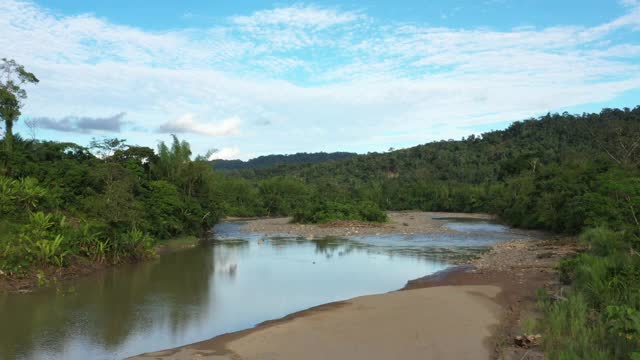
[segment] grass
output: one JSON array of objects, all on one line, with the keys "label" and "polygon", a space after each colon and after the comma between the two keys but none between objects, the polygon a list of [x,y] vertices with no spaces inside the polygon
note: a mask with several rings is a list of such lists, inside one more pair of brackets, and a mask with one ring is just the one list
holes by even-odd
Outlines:
[{"label": "grass", "polygon": [[562,282],[571,285],[565,299],[555,301],[545,294],[541,294],[540,307],[544,314],[544,320],[539,323],[539,328],[543,336],[543,347],[547,358],[552,360],[581,359],[611,359],[640,360],[640,256],[635,255],[633,232],[614,232],[601,227],[584,231],[581,241],[588,251],[563,259],[558,268]]},{"label": "grass", "polygon": [[535,334],[539,326],[536,320],[532,317],[528,317],[522,321],[521,328],[521,333],[524,334],[528,335]]},{"label": "grass", "polygon": [[160,250],[166,252],[166,251],[170,252],[193,247],[201,240],[197,237],[192,235],[185,235],[170,239],[159,242],[157,246]]},{"label": "grass", "polygon": [[601,323],[595,321],[583,296],[579,293],[570,295],[566,301],[555,301],[545,300],[542,306],[545,313],[545,322],[541,324],[543,339],[543,346],[546,356],[550,359],[566,360],[581,359],[605,360],[612,359],[610,353],[602,344],[606,337],[606,330]]}]

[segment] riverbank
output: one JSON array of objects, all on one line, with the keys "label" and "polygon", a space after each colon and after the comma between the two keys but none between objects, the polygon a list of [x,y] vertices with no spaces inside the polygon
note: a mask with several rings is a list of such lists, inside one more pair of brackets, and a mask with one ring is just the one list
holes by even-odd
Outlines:
[{"label": "riverbank", "polygon": [[[344,302],[329,304],[294,314],[278,321],[265,323],[255,329],[221,336],[211,340],[181,348],[140,356],[135,359],[182,359],[205,358],[225,360],[238,359],[310,359],[422,359],[426,358],[449,359],[480,358],[486,357],[492,352],[487,340],[491,335],[492,328],[498,324],[500,310],[493,300],[500,288],[492,286],[448,286],[358,297]],[[424,311],[431,308],[439,311]]]},{"label": "riverbank", "polygon": [[536,290],[544,288],[553,293],[558,286],[553,269],[559,259],[576,248],[569,242],[536,240],[532,241],[513,241],[494,245],[491,250],[467,265],[408,282],[402,290],[384,294],[364,296],[340,302],[327,304],[289,315],[279,320],[265,322],[251,329],[223,335],[201,342],[174,349],[140,355],[133,359],[183,359],[202,358],[223,360],[228,359],[385,359],[393,358],[412,359],[537,359],[540,355],[533,349],[522,349],[512,345],[514,337],[523,333],[522,322],[535,314],[534,307]]},{"label": "riverbank", "polygon": [[501,319],[499,325],[494,328],[491,340],[493,351],[489,359],[512,360],[541,360],[545,358],[538,348],[523,348],[514,344],[514,339],[526,333],[526,323],[540,317],[536,304],[538,291],[543,289],[550,294],[557,294],[561,292],[561,285],[558,280],[556,267],[560,259],[579,249],[574,238],[552,238],[543,240],[517,240],[504,242],[493,245],[489,251],[465,264],[422,278],[409,281],[402,290],[420,289],[427,287],[484,285],[499,287],[500,291],[494,299],[501,307]]},{"label": "riverbank", "polygon": [[309,238],[317,238],[331,236],[370,235],[393,234],[445,233],[452,233],[453,231],[444,226],[445,222],[437,218],[457,218],[466,219],[491,220],[495,219],[491,215],[476,213],[453,213],[431,212],[406,211],[402,212],[387,212],[389,220],[385,223],[370,223],[351,221],[338,221],[325,224],[302,224],[292,223],[290,218],[267,218],[253,219],[247,222],[243,227],[246,231],[276,235],[290,235],[303,236]]},{"label": "riverbank", "polygon": [[[76,257],[68,266],[62,267],[49,266],[42,268],[32,268],[19,275],[12,276],[0,271],[0,292],[8,292],[23,293],[32,291],[38,287],[54,286],[59,283],[90,275],[122,264],[114,264],[107,262],[93,262],[86,258]],[[160,242],[154,247],[154,251],[157,256],[167,253],[195,247],[200,240],[194,236],[183,236],[171,239]],[[140,261],[147,261],[154,258],[142,260]]]}]

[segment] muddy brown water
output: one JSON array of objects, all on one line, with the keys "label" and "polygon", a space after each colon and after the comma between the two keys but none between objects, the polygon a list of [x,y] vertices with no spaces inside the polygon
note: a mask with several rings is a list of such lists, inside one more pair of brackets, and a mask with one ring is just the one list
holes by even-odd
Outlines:
[{"label": "muddy brown water", "polygon": [[163,255],[156,261],[120,267],[25,294],[0,293],[0,359],[119,359],[141,353],[175,347],[207,339],[224,333],[249,328],[261,322],[324,303],[399,289],[410,279],[418,278],[448,268],[455,259],[486,249],[493,242],[526,236],[514,233],[507,227],[485,221],[469,221],[447,218],[441,221],[455,233],[364,236],[310,240],[304,238],[269,236],[244,232],[240,222],[229,222],[216,225],[215,238],[195,248]]}]

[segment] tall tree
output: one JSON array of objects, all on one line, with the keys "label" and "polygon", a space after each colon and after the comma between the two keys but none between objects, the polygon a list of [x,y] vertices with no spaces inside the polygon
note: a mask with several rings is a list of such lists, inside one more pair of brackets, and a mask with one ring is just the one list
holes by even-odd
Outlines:
[{"label": "tall tree", "polygon": [[9,60],[2,57],[0,64],[0,117],[5,123],[5,140],[4,138],[5,152],[4,167],[6,172],[10,172],[10,166],[13,153],[13,126],[20,116],[23,105],[23,101],[27,96],[26,90],[22,86],[29,83],[35,84],[39,82],[35,75],[25,70],[23,66],[16,63],[13,59]]}]

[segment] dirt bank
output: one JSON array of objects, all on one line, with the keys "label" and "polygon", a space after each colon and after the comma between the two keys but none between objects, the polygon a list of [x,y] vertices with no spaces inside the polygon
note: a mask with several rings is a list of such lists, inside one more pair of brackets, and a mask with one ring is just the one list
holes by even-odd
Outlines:
[{"label": "dirt bank", "polygon": [[444,226],[445,221],[436,218],[449,218],[492,219],[491,215],[483,214],[426,212],[388,212],[389,219],[387,223],[336,222],[328,224],[299,224],[291,223],[289,218],[275,218],[257,219],[249,221],[243,226],[244,230],[275,235],[297,235],[311,238],[316,237],[362,235],[372,235],[396,233],[401,234],[432,233],[448,233],[453,232]]}]

